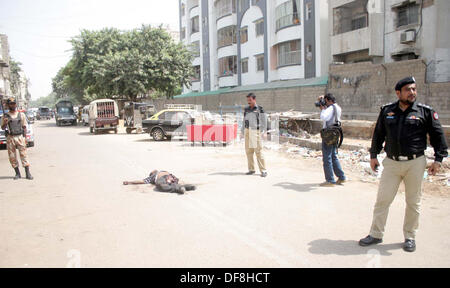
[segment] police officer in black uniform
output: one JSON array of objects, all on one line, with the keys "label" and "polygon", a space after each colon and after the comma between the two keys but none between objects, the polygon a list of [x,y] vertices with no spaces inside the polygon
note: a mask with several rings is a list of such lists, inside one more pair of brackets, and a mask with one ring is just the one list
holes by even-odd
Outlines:
[{"label": "police officer in black uniform", "polygon": [[428,173],[435,176],[440,170],[443,159],[448,156],[447,146],[443,130],[437,113],[430,107],[416,102],[417,93],[416,82],[412,76],[398,82],[395,88],[399,101],[382,107],[374,132],[371,149],[371,169],[377,171],[380,165],[377,158],[383,148],[383,143],[385,143],[384,149],[388,156],[383,162],[384,169],[381,177],[377,199],[374,209],[373,221],[369,236],[360,240],[359,245],[366,246],[381,243],[390,206],[396,196],[399,185],[403,181],[405,185],[406,210],[403,230],[405,239],[404,250],[408,252],[414,252],[416,248],[415,237],[418,229],[422,191],[422,183],[427,163],[423,152],[427,149],[427,133],[430,137],[430,141],[435,151],[435,161],[429,169]]}]

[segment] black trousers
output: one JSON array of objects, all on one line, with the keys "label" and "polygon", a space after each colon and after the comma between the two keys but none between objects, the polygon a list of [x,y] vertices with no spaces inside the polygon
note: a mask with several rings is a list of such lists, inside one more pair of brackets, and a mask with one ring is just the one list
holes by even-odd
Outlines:
[{"label": "black trousers", "polygon": [[188,191],[196,190],[196,189],[195,185],[185,184],[187,185],[181,185],[177,183],[168,183],[167,179],[168,175],[166,176],[161,177],[156,181],[155,185],[158,191],[162,192],[179,193],[181,188],[183,187]]}]

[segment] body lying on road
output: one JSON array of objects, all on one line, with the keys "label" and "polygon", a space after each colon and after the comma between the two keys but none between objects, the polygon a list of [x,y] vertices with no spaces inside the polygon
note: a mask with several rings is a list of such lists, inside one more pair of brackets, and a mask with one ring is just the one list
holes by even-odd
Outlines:
[{"label": "body lying on road", "polygon": [[132,185],[151,184],[155,185],[158,191],[163,192],[169,192],[174,193],[183,194],[187,191],[192,191],[196,189],[194,185],[182,183],[177,177],[170,173],[166,171],[161,171],[155,170],[150,173],[149,177],[145,178],[144,180],[130,181],[124,181],[122,185]]}]

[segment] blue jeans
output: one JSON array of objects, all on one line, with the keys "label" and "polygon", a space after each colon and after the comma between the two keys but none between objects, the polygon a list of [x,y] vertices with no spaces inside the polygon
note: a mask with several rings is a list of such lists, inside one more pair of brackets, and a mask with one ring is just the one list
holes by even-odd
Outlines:
[{"label": "blue jeans", "polygon": [[336,146],[330,146],[322,142],[323,161],[323,165],[326,181],[332,183],[336,183],[334,176],[335,174],[339,179],[340,180],[346,180],[346,178],[339,161],[337,157]]}]

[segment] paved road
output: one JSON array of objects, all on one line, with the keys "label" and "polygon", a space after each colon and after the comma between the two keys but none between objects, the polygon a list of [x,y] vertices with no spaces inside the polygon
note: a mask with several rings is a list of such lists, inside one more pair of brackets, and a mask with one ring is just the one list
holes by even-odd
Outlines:
[{"label": "paved road", "polygon": [[[0,267],[62,267],[71,266],[92,267],[349,267],[379,266],[384,267],[450,267],[450,203],[448,199],[425,196],[417,252],[409,255],[401,250],[404,195],[399,195],[393,204],[384,243],[374,248],[360,248],[355,240],[367,235],[377,187],[372,184],[353,182],[338,188],[320,188],[316,185],[324,180],[318,160],[298,160],[272,152],[266,152],[270,177],[245,176],[246,162],[242,145],[225,148],[205,147],[192,147],[181,142],[153,142],[146,134],[136,135],[117,134],[90,135],[86,127],[56,127],[51,120],[35,124],[36,147],[29,150],[34,181],[11,179],[13,172],[8,162],[6,150],[0,153]],[[198,190],[182,196],[155,192],[151,186],[121,186],[123,180],[142,179],[154,168],[168,170],[187,181],[199,184]]]}]

